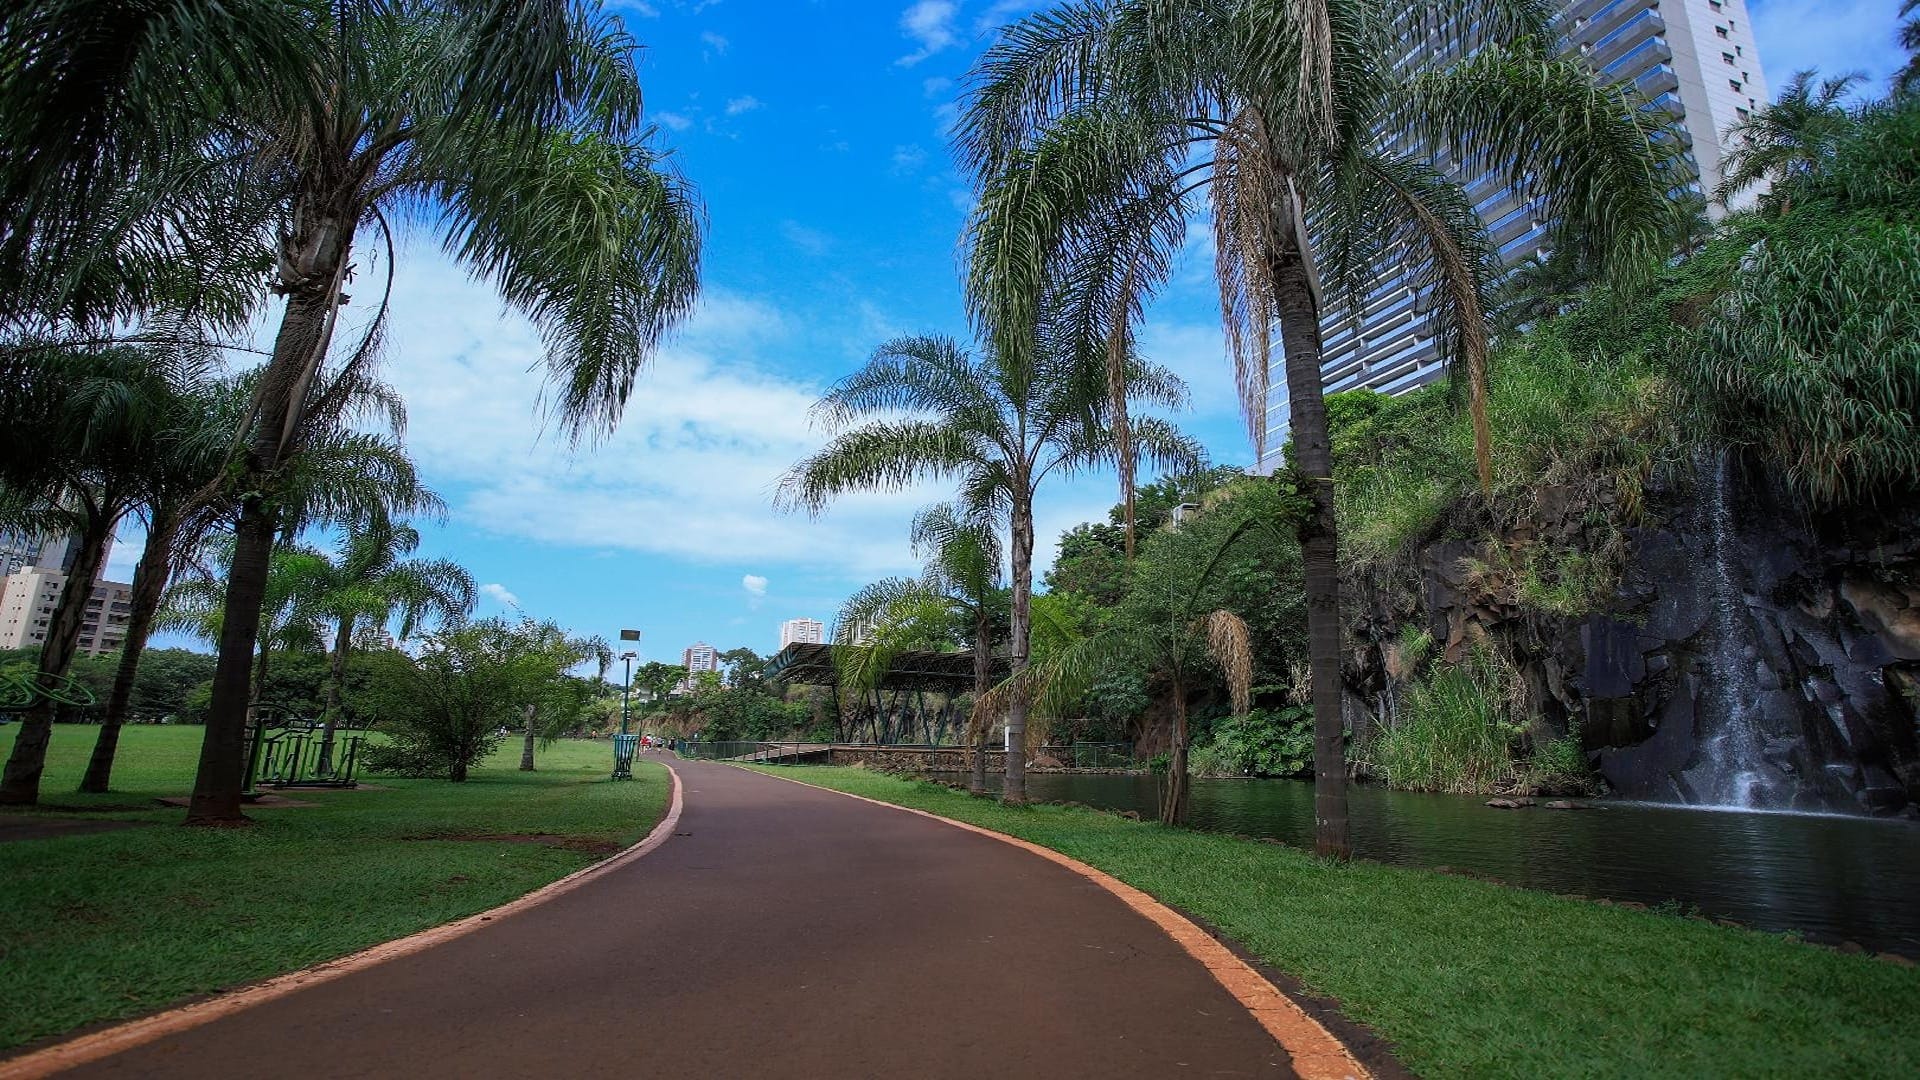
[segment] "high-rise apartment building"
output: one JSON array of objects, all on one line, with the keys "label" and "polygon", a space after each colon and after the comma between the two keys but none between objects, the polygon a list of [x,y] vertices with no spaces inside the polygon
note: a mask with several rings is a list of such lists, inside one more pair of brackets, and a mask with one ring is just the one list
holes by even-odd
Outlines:
[{"label": "high-rise apartment building", "polygon": [[[1697,176],[1696,191],[1711,191],[1723,173],[1725,131],[1770,101],[1745,0],[1572,0],[1563,4],[1558,26],[1566,53],[1580,56],[1606,83],[1629,85],[1654,108],[1670,113],[1684,156]],[[1329,311],[1323,322],[1323,387],[1329,393],[1365,387],[1391,394],[1404,393],[1440,378],[1446,363],[1426,319],[1427,300],[1401,264],[1383,265],[1362,311]],[[1546,256],[1547,223],[1540,218],[1535,200],[1497,175],[1462,176],[1454,170],[1507,266]],[[1257,470],[1264,472],[1278,467],[1291,415],[1282,362],[1277,350],[1270,364],[1267,424],[1270,442]],[[1416,157],[1436,158],[1409,139],[1398,147]]]},{"label": "high-rise apartment building", "polygon": [[786,620],[780,625],[780,649],[795,643],[822,643],[824,639],[824,624],[818,620],[803,617]]},{"label": "high-rise apartment building", "polygon": [[683,650],[683,663],[689,673],[712,672],[719,672],[719,661],[717,651],[711,646],[701,641]]},{"label": "high-rise apartment building", "polygon": [[[37,568],[69,573],[81,547],[76,535],[47,535],[29,531],[0,531],[0,578],[21,569]],[[112,551],[110,540],[102,561]]]},{"label": "high-rise apartment building", "polygon": [[[29,566],[6,575],[4,592],[0,592],[0,650],[37,647],[45,642],[53,613],[68,577],[58,570]],[[91,656],[118,650],[123,645],[132,601],[131,585],[97,579],[84,611],[77,649]]]}]

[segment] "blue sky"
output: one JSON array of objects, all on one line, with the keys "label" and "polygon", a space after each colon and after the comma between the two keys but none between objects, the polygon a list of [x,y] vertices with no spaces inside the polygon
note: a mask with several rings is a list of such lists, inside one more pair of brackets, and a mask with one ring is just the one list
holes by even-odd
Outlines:
[{"label": "blue sky", "polygon": [[[611,640],[623,626],[643,630],[643,658],[674,660],[693,641],[772,652],[780,620],[801,615],[829,620],[845,595],[876,577],[914,569],[903,533],[912,510],[943,495],[938,488],[849,499],[818,521],[775,513],[770,496],[779,473],[822,442],[805,412],[818,393],[892,335],[964,332],[956,277],[968,186],[953,168],[945,139],[961,77],[998,24],[1035,5],[1004,0],[750,3],[740,0],[657,0],[611,4],[640,43],[649,114],[704,198],[710,223],[701,307],[642,379],[616,434],[575,452],[541,422],[537,339],[525,322],[505,316],[490,289],[467,281],[426,236],[412,238],[399,257],[387,375],[410,403],[409,442],[426,478],[450,503],[448,523],[424,528],[423,553],[459,559],[485,587],[481,615],[523,610]],[[1189,379],[1196,406],[1180,420],[1223,463],[1251,462],[1216,322],[1207,252],[1194,252],[1142,330],[1143,349]],[[1801,67],[1864,70],[1880,82],[1900,61],[1891,36],[1899,0],[1754,0],[1749,4],[1771,86]],[[1062,528],[1102,514],[1115,498],[1115,479],[1104,473],[1050,486],[1039,503],[1043,562]],[[137,554],[137,532],[124,533],[109,572],[124,581]]]}]

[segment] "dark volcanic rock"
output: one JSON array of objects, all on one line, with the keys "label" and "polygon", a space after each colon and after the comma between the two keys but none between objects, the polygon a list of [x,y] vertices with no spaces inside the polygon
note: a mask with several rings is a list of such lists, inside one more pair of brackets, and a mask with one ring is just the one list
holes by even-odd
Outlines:
[{"label": "dark volcanic rock", "polygon": [[[1445,659],[1456,662],[1475,639],[1492,640],[1519,667],[1536,738],[1555,738],[1576,727],[1596,769],[1620,795],[1654,800],[1719,801],[1746,782],[1769,806],[1913,814],[1920,798],[1920,507],[1895,507],[1882,514],[1816,515],[1764,477],[1704,464],[1693,476],[1649,487],[1642,522],[1616,530],[1628,538],[1620,580],[1606,611],[1575,617],[1521,609],[1509,589],[1472,570],[1501,562],[1493,544],[1451,535],[1418,552],[1416,580],[1367,588],[1353,628],[1360,641],[1348,688],[1356,716],[1384,723],[1412,673],[1398,669],[1392,640],[1409,620],[1430,630]],[[1603,487],[1575,484],[1541,492],[1535,516],[1499,537],[1500,546],[1548,542],[1576,549],[1601,534],[1590,526],[1595,515],[1620,514]],[[1734,711],[1750,726],[1740,777],[1727,777],[1723,736]]]}]

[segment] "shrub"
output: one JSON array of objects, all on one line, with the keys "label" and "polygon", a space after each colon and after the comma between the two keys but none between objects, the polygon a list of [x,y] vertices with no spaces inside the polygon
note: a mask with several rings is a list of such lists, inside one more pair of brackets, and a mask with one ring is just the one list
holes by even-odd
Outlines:
[{"label": "shrub", "polygon": [[[1217,722],[1211,740],[1196,751],[1194,772],[1204,775],[1244,775],[1266,777],[1282,777],[1298,775],[1311,769],[1313,750],[1312,718],[1311,709],[1302,705],[1281,709],[1254,709],[1241,716],[1228,716]],[[1202,751],[1207,769],[1200,766]]]},{"label": "shrub", "polygon": [[1560,793],[1583,793],[1592,790],[1593,778],[1578,736],[1578,729],[1573,727],[1565,737],[1545,742],[1535,747],[1526,767],[1526,786],[1536,791]]},{"label": "shrub", "polygon": [[1512,749],[1524,729],[1515,719],[1512,700],[1517,681],[1511,669],[1483,647],[1458,664],[1437,664],[1409,687],[1394,723],[1377,727],[1365,752],[1371,769],[1390,786],[1411,790],[1476,793],[1513,787],[1521,780]]}]

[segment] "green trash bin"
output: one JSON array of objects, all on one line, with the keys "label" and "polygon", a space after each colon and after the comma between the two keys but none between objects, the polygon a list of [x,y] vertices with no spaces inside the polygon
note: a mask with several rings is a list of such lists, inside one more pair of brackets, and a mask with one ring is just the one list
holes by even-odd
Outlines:
[{"label": "green trash bin", "polygon": [[641,736],[637,734],[618,734],[613,736],[614,752],[614,767],[611,779],[616,780],[632,779],[632,764]]}]

